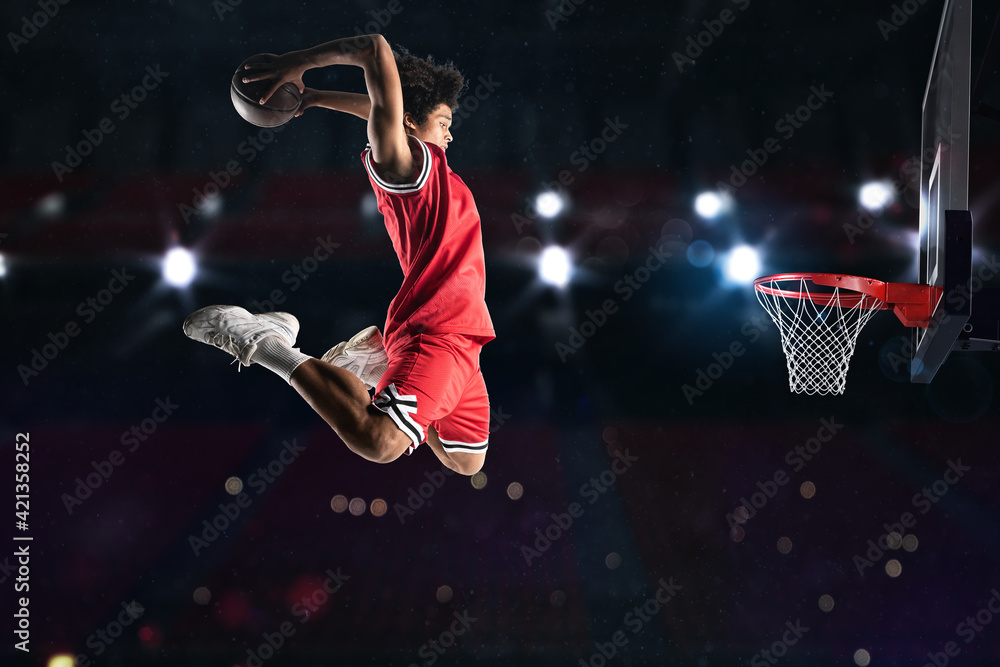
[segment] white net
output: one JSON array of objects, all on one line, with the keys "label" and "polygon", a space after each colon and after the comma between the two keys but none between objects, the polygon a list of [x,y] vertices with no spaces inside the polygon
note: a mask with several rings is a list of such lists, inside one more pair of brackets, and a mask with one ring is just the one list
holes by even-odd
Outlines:
[{"label": "white net", "polygon": [[844,394],[849,364],[860,332],[868,321],[884,305],[877,298],[838,288],[818,288],[807,278],[797,277],[769,280],[756,285],[757,298],[774,321],[780,332],[783,351],[786,355],[790,390],[795,393],[816,394]]}]

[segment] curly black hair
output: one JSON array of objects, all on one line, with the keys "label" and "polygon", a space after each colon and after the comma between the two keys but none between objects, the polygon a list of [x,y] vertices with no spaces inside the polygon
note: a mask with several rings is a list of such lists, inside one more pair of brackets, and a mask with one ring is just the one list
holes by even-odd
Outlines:
[{"label": "curly black hair", "polygon": [[461,73],[450,60],[442,65],[436,64],[432,56],[422,59],[411,54],[405,47],[396,46],[393,51],[400,78],[402,89],[404,111],[409,112],[418,124],[423,124],[427,119],[431,111],[440,104],[444,104],[454,111],[458,106],[458,99],[466,87],[466,83]]}]

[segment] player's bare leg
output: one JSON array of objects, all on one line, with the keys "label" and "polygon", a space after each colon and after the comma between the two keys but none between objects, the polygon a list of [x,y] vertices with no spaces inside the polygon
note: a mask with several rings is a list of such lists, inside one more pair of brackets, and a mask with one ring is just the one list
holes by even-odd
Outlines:
[{"label": "player's bare leg", "polygon": [[276,373],[293,386],[354,452],[369,460],[384,463],[397,459],[412,442],[395,424],[390,417],[373,407],[363,383],[349,371],[331,365],[303,354],[293,347],[299,326],[298,321],[288,313],[269,313],[254,315],[242,308],[234,306],[209,306],[191,314],[184,323],[183,330],[190,338],[219,348],[236,357],[242,365],[259,364]]},{"label": "player's bare leg", "polygon": [[486,453],[449,452],[445,450],[435,429],[432,425],[428,430],[426,442],[437,457],[445,466],[463,475],[473,475],[481,470],[485,462]]},{"label": "player's bare leg", "polygon": [[409,437],[400,430],[390,417],[373,406],[363,383],[351,372],[311,357],[297,366],[290,378],[290,384],[331,427],[351,450],[368,460],[380,463],[388,463],[398,458],[412,443]]}]

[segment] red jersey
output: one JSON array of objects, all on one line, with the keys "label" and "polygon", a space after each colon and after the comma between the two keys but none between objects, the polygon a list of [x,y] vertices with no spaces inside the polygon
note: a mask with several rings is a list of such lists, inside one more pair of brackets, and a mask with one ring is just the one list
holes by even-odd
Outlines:
[{"label": "red jersey", "polygon": [[484,343],[496,337],[485,301],[485,266],[480,217],[470,190],[461,179],[448,167],[444,152],[439,146],[427,144],[412,136],[407,136],[417,144],[415,152],[417,175],[412,184],[390,184],[376,173],[369,146],[361,155],[404,275],[403,285],[389,306],[384,332],[387,348],[394,335],[453,333],[482,337]]}]

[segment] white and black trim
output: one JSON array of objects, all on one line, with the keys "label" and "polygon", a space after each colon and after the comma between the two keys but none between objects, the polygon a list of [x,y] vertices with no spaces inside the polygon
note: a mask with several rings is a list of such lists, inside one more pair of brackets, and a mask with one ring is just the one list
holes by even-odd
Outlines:
[{"label": "white and black trim", "polygon": [[488,446],[488,440],[478,443],[466,443],[458,441],[447,440],[439,438],[445,451],[450,452],[485,453]]},{"label": "white and black trim", "polygon": [[376,408],[390,416],[399,429],[405,433],[413,442],[411,451],[421,444],[425,437],[422,427],[416,422],[412,415],[417,412],[417,399],[415,395],[400,395],[394,384],[389,384],[384,390],[374,397],[373,402]]},{"label": "white and black trim", "polygon": [[425,143],[415,137],[422,151],[423,158],[421,171],[413,183],[405,184],[396,184],[385,181],[377,172],[371,156],[370,143],[366,149],[364,156],[364,165],[373,181],[381,188],[390,194],[405,194],[417,192],[427,183],[431,170],[431,154]]}]

